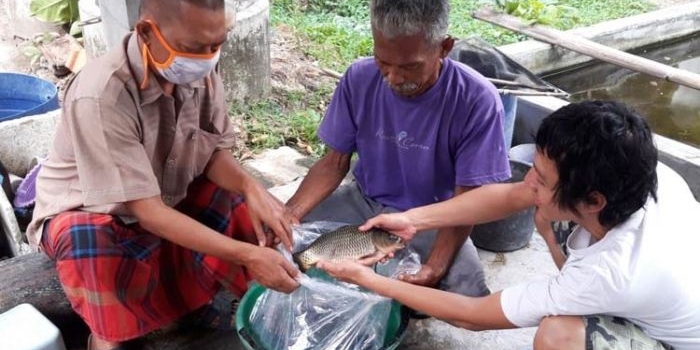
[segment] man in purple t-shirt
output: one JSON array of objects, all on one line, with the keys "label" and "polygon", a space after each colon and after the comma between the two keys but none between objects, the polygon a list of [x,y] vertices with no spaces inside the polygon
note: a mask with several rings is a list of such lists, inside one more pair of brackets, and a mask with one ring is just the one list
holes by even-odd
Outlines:
[{"label": "man in purple t-shirt", "polygon": [[[449,4],[447,0],[374,0],[370,3],[374,44],[374,58],[359,59],[349,67],[336,90],[317,134],[328,147],[328,153],[313,166],[295,194],[287,204],[291,212],[304,221],[325,220],[359,224],[382,212],[402,211],[415,207],[442,201],[482,185],[506,180],[511,177],[503,135],[503,108],[496,90],[484,77],[468,67],[447,57],[455,41],[447,35]],[[483,270],[475,249],[468,237],[472,227],[453,227],[418,236],[410,244],[423,257],[423,266],[417,274],[402,276],[402,280],[472,296],[481,296],[490,293],[484,282]],[[354,183],[338,187],[350,168],[351,158],[355,152],[359,157],[353,171]]]}]

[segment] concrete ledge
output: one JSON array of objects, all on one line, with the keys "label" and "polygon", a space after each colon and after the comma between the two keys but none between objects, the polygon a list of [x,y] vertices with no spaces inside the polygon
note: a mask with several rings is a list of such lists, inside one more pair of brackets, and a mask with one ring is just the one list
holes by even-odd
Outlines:
[{"label": "concrete ledge", "polygon": [[3,163],[8,171],[13,174],[23,177],[26,175],[31,161],[34,157],[42,157],[46,156],[52,143],[56,125],[61,115],[61,108],[48,113],[11,120],[0,123],[0,154]]},{"label": "concrete ledge", "polygon": [[[587,27],[574,29],[568,32],[610,47],[625,51],[679,38],[695,33],[700,29],[700,0],[691,3],[676,5],[659,10],[639,15],[606,22]],[[587,63],[594,59],[567,49],[533,40],[526,41],[498,47],[505,54],[536,74],[542,74],[557,71],[567,67]]]}]

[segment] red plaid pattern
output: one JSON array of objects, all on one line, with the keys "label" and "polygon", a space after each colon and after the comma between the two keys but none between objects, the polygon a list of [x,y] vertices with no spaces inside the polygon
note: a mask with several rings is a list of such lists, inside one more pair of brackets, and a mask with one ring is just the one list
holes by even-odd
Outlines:
[{"label": "red plaid pattern", "polygon": [[[92,332],[101,338],[111,341],[123,341],[139,337],[169,324],[210,301],[222,285],[239,297],[247,290],[248,277],[243,267],[189,250],[162,239],[142,229],[138,224],[126,225],[114,216],[76,211],[56,215],[46,226],[42,247],[49,257],[55,260],[60,281],[73,307],[89,326]],[[189,187],[187,198],[175,208],[228,237],[252,243],[257,242],[249,217],[247,208],[241,197],[222,190],[207,180],[199,179]]]}]

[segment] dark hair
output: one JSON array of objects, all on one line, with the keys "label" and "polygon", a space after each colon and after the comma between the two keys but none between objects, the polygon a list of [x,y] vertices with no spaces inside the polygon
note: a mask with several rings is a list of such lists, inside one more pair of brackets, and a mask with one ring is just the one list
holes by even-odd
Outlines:
[{"label": "dark hair", "polygon": [[633,213],[642,208],[650,195],[656,200],[657,177],[656,168],[658,155],[648,124],[638,113],[621,103],[608,101],[586,101],[568,105],[559,109],[544,119],[537,133],[536,140],[537,149],[555,162],[558,171],[559,179],[555,189],[555,200],[560,208],[569,210],[578,214],[575,208],[578,203],[591,201],[593,192],[598,192],[606,198],[607,204],[599,214],[598,219],[601,225],[611,228],[627,220]]}]

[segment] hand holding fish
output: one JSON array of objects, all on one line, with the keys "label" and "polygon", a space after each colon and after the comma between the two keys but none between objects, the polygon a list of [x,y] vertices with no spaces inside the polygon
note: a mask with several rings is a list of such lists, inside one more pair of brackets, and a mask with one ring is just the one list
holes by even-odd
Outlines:
[{"label": "hand holding fish", "polygon": [[266,287],[278,291],[289,293],[295,290],[299,285],[295,279],[300,272],[278,252],[270,248],[262,247],[256,249],[244,263],[247,270],[257,282]]},{"label": "hand holding fish", "polygon": [[372,229],[365,232],[361,232],[356,225],[346,225],[323,235],[305,249],[292,255],[294,260],[304,272],[319,261],[324,260],[332,260],[355,259],[366,265],[371,265],[384,259],[392,257],[394,252],[405,247],[405,244],[400,237],[393,235],[386,231],[378,229]]},{"label": "hand holding fish", "polygon": [[268,246],[272,244],[266,233],[267,230],[272,231],[277,238],[283,243],[287,250],[291,251],[292,247],[292,230],[291,225],[298,224],[297,220],[288,215],[284,204],[273,196],[261,186],[253,186],[250,190],[245,193],[246,203],[248,207],[250,217],[260,246]]},{"label": "hand holding fish", "polygon": [[355,260],[343,259],[344,260],[337,261],[323,260],[318,262],[316,266],[325,271],[330,275],[335,278],[342,281],[351,283],[361,285],[363,277],[370,276],[375,273],[372,269]]},{"label": "hand holding fish", "polygon": [[374,227],[380,228],[402,238],[406,241],[410,241],[416,235],[417,231],[408,214],[406,212],[402,213],[381,214],[368,220],[358,228],[362,231],[366,231]]}]

